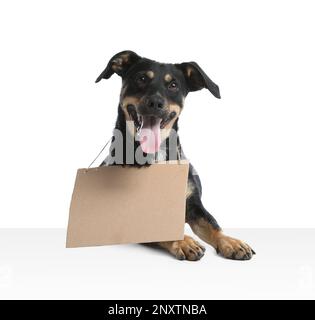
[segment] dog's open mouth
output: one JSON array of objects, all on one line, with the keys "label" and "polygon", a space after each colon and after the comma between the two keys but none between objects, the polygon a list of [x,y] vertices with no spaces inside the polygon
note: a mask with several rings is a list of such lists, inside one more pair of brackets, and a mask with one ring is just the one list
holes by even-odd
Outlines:
[{"label": "dog's open mouth", "polygon": [[135,106],[129,105],[127,108],[129,114],[134,121],[142,151],[146,153],[153,154],[159,151],[161,143],[161,130],[164,129],[167,124],[176,116],[176,112],[171,112],[170,114],[163,117],[159,117],[152,115],[141,115],[137,113]]},{"label": "dog's open mouth", "polygon": [[140,116],[141,126],[139,130],[138,129],[138,134],[141,147],[143,152],[148,153],[154,153],[158,152],[160,148],[161,142],[160,125],[162,120],[163,119],[152,116]]}]

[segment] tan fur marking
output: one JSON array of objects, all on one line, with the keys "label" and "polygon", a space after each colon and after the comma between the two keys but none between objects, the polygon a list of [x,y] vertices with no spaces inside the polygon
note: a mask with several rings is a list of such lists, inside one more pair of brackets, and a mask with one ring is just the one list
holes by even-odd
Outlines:
[{"label": "tan fur marking", "polygon": [[130,55],[127,53],[125,54],[120,55],[120,57],[124,63],[128,62],[129,58]]},{"label": "tan fur marking", "polygon": [[112,67],[112,69],[116,72],[120,70],[121,70],[121,66],[116,64],[113,64]]},{"label": "tan fur marking", "polygon": [[[125,119],[128,123],[127,122],[127,127],[130,133],[134,136],[136,130],[133,124],[133,120],[130,116],[127,110],[127,106],[131,104],[137,107],[139,104],[141,99],[131,96],[127,96],[121,99],[120,105],[124,113],[125,117]],[[122,91],[124,90],[123,88]]]},{"label": "tan fur marking", "polygon": [[170,103],[168,107],[169,111],[170,112],[175,111],[177,115],[177,118],[181,112],[181,107],[179,105],[172,103],[171,104]]},{"label": "tan fur marking", "polygon": [[140,99],[136,97],[128,96],[123,98],[120,105],[124,112],[126,120],[127,122],[128,120],[130,121],[132,120],[127,110],[127,106],[131,104],[137,106],[139,103]]},{"label": "tan fur marking", "polygon": [[176,116],[161,130],[161,140],[164,141],[169,135],[172,128],[174,124],[174,123],[179,116],[181,112],[181,109],[179,105],[172,103],[168,105],[168,111],[170,114],[173,110],[174,111],[176,112]]},{"label": "tan fur marking", "polygon": [[116,72],[122,70],[123,64],[128,63],[129,58],[129,54],[123,54],[116,58],[112,61],[112,69]]},{"label": "tan fur marking", "polygon": [[175,241],[159,242],[158,245],[162,247],[168,251],[178,259],[181,260],[186,260],[195,261],[201,259],[204,254],[205,248],[199,243],[189,236],[185,235],[183,240]]},{"label": "tan fur marking", "polygon": [[193,194],[194,190],[194,186],[189,180],[188,182],[186,192],[186,199],[187,199]]},{"label": "tan fur marking", "polygon": [[187,70],[187,76],[190,77],[193,71],[194,70],[190,67],[188,67]]},{"label": "tan fur marking", "polygon": [[172,76],[170,74],[166,74],[164,77],[164,79],[166,82],[170,82],[172,80]]},{"label": "tan fur marking", "polygon": [[190,225],[195,234],[196,234],[204,241],[208,243],[216,249],[217,247],[217,241],[221,231],[213,228],[211,224],[207,221],[202,218],[198,220],[191,222]]},{"label": "tan fur marking", "polygon": [[147,78],[153,79],[154,77],[154,72],[150,70],[146,72],[146,75],[149,77]]},{"label": "tan fur marking", "polygon": [[225,257],[240,260],[246,260],[252,257],[253,252],[249,245],[242,241],[228,236],[224,235],[222,231],[214,228],[209,222],[202,218],[198,220],[189,223],[192,229],[196,235],[216,249],[218,253]]},{"label": "tan fur marking", "polygon": [[125,96],[121,102],[121,105],[123,109],[126,109],[129,104],[135,105],[136,106],[140,103],[140,99],[136,97],[132,96],[126,96],[126,98]]}]

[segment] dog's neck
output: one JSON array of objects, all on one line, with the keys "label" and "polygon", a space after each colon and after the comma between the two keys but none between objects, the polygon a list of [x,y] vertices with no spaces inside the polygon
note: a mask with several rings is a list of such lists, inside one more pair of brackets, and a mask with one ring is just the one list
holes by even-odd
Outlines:
[{"label": "dog's neck", "polygon": [[[173,126],[169,137],[168,137],[163,145],[163,150],[155,154],[142,154],[148,161],[144,164],[138,164],[136,157],[136,151],[139,152],[140,148],[140,143],[130,131],[128,130],[125,115],[120,105],[118,108],[118,115],[115,126],[115,130],[119,130],[121,132],[121,136],[123,140],[123,148],[122,163],[120,163],[124,165],[147,166],[155,161],[162,160],[168,161],[169,160],[177,160],[183,157],[180,143],[178,135],[178,118],[175,122]],[[170,152],[169,143],[172,137],[170,136],[176,132],[176,137],[174,137],[173,141],[176,140],[176,152]],[[111,147],[110,157],[115,157],[115,153]],[[163,158],[160,157],[163,153]],[[127,158],[127,152],[129,153]],[[113,146],[113,139],[112,144]]]}]

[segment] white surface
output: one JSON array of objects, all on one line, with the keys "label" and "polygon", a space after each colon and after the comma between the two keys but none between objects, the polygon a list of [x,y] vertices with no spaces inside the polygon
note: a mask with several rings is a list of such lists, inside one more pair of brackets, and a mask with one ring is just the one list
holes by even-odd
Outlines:
[{"label": "white surface", "polygon": [[204,203],[224,227],[315,227],[315,147],[315,104],[314,85],[315,63],[314,20],[315,1],[250,1],[178,1],[103,1],[51,1],[1,1],[0,8],[1,49],[0,54],[0,94],[1,178],[0,227],[65,227],[76,168],[87,166],[111,135],[116,116],[121,79],[115,76],[96,85],[94,81],[114,54],[125,49],[131,49],[144,56],[161,61],[170,62],[197,61],[221,89],[222,99],[218,100],[205,90],[190,94],[180,121],[180,136],[186,153],[200,174],[204,187]]},{"label": "white surface", "polygon": [[205,256],[199,262],[178,261],[163,251],[140,245],[126,245],[73,249],[64,249],[65,229],[0,229],[0,299],[134,299],[294,299],[315,299],[315,252],[313,247],[315,242],[315,229],[249,229],[227,230],[228,234],[244,239],[256,249],[257,255],[250,261],[232,261],[218,257],[208,245]]}]

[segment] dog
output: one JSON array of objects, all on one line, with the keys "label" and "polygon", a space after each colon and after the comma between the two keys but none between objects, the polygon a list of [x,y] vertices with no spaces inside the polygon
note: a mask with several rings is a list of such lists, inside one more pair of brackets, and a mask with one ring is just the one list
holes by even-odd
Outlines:
[{"label": "dog", "polygon": [[[178,132],[178,119],[183,109],[185,98],[189,93],[206,88],[217,98],[221,99],[218,85],[212,81],[196,62],[189,62],[176,64],[160,63],[140,56],[134,52],[129,50],[120,52],[112,57],[104,70],[95,81],[98,82],[103,79],[109,79],[114,73],[122,78],[122,85],[115,129],[121,131],[123,138],[123,152],[120,164],[125,165],[148,166],[156,159],[162,143],[166,144],[164,156],[165,160],[177,160],[179,155],[184,157],[178,135],[175,140],[176,152],[171,155],[170,149],[167,142]],[[228,259],[241,260],[250,260],[255,252],[247,243],[225,235],[216,220],[204,207],[201,200],[202,189],[200,179],[190,163],[186,199],[186,221],[197,236],[215,249],[218,254]],[[195,261],[204,257],[205,247],[189,236],[185,235],[183,240],[162,242],[156,244],[165,249],[178,259],[183,260]],[[115,150],[111,149],[110,154],[101,165],[115,164]],[[130,164],[127,160],[128,156],[126,151],[132,141],[131,151],[134,162]],[[136,152],[139,148],[146,159],[145,163],[136,159]],[[146,130],[147,136],[142,135]],[[131,122],[133,127],[128,126]]]}]

